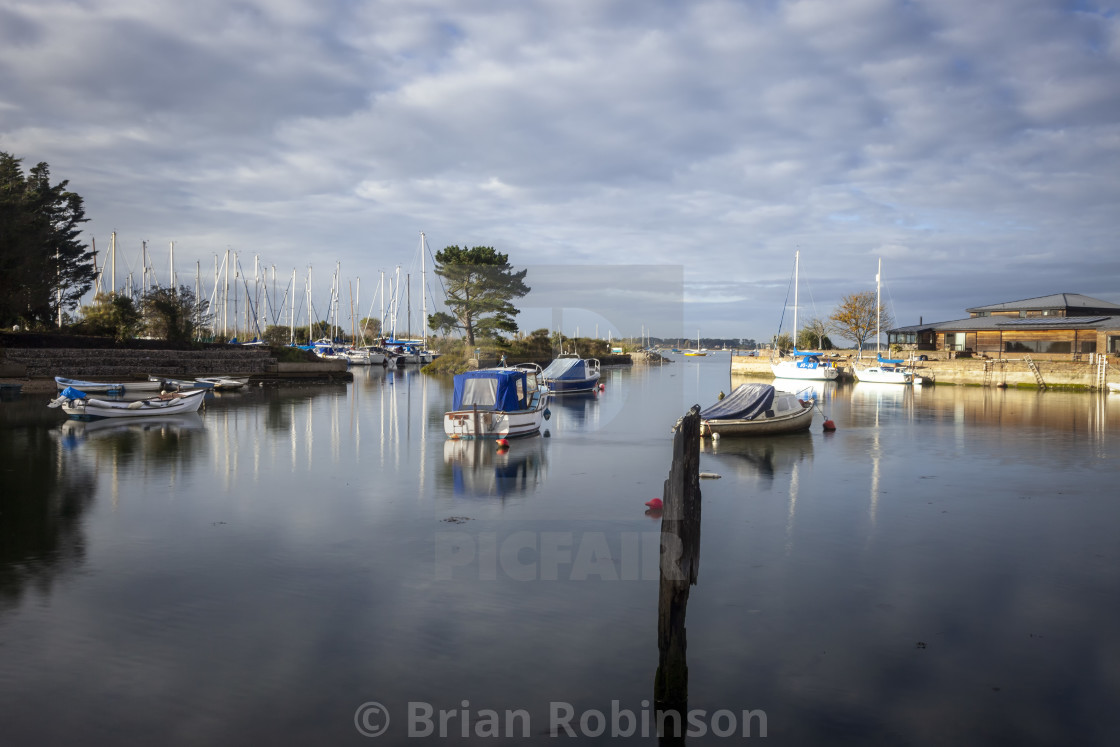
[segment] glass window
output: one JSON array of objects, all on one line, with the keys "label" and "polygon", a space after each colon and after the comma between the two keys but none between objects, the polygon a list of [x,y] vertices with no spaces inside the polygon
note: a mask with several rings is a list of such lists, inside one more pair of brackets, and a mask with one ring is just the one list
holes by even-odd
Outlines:
[{"label": "glass window", "polygon": [[1067,354],[1072,352],[1072,343],[1069,341],[1059,341],[1032,340],[1028,341],[1005,341],[1004,352],[1036,353],[1059,354]]},{"label": "glass window", "polygon": [[1097,344],[1095,340],[1091,341],[1080,341],[1080,352],[1085,353],[1096,353]]}]

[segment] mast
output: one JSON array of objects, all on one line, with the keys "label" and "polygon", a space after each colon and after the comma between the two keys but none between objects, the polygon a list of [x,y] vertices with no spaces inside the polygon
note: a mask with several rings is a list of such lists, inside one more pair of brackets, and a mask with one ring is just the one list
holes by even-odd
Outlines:
[{"label": "mast", "polygon": [[795,254],[795,284],[794,288],[795,294],[794,312],[793,333],[793,350],[796,354],[797,348],[798,316],[798,289],[799,281],[798,277],[799,269],[799,249]]},{"label": "mast", "polygon": [[294,346],[294,318],[295,306],[294,301],[295,291],[296,271],[293,267],[289,302],[290,336],[290,344]]},{"label": "mast", "polygon": [[224,265],[224,280],[223,303],[223,336],[228,342],[228,301],[229,279],[229,257],[230,251],[227,247]]},{"label": "mast", "polygon": [[876,345],[877,361],[880,356],[880,325],[881,311],[880,292],[881,282],[881,257],[878,261],[876,280],[877,287],[876,302]]},{"label": "mast", "polygon": [[170,284],[173,291],[177,293],[177,284],[174,266],[174,243],[172,240],[170,243]]},{"label": "mast", "polygon": [[422,304],[422,332],[421,337],[426,346],[427,317],[428,318],[426,298],[426,244],[424,231],[420,233],[421,240],[421,244],[420,248],[421,252]]},{"label": "mast", "polygon": [[201,269],[200,260],[196,260],[195,289],[195,303],[194,314],[196,322],[196,339],[201,339],[202,334],[201,313],[200,283],[201,275]]},{"label": "mast", "polygon": [[110,293],[114,295],[116,294],[116,233],[112,231],[111,236],[110,252],[111,256],[111,282]]}]

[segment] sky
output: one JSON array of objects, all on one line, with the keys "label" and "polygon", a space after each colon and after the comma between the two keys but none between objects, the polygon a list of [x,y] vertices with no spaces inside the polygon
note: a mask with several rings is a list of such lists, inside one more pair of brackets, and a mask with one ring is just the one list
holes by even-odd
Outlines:
[{"label": "sky", "polygon": [[[591,334],[766,338],[791,328],[794,257],[800,251],[799,319],[830,315],[845,294],[875,290],[876,264],[882,259],[883,299],[897,324],[958,319],[967,307],[1069,291],[1120,303],[1120,0],[626,0],[368,0],[0,0],[0,148],[31,166],[42,161],[86,201],[85,235],[103,255],[116,231],[119,285],[147,241],[156,281],[167,284],[171,241],[180,282],[200,263],[204,289],[213,283],[215,257],[235,251],[244,269],[275,267],[281,294],[295,269],[300,296],[311,266],[315,309],[326,308],[336,265],[343,308],[360,277],[359,307],[380,310],[372,294],[382,274],[409,276],[418,309],[421,231],[432,253],[448,245],[493,247],[529,272],[519,325]],[[428,287],[440,294],[428,260]]]}]

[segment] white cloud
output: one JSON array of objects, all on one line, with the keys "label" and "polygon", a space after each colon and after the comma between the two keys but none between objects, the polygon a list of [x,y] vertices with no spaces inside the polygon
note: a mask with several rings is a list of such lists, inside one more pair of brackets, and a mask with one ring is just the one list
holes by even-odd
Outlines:
[{"label": "white cloud", "polygon": [[136,245],[143,239],[192,247],[203,261],[229,244],[258,251],[278,267],[335,262],[367,277],[408,257],[418,230],[434,245],[493,244],[517,262],[646,263],[683,266],[686,316],[716,311],[691,300],[707,296],[745,310],[738,318],[722,309],[719,334],[768,337],[793,255],[799,247],[815,255],[807,272],[823,284],[816,301],[826,307],[863,280],[868,254],[890,256],[899,320],[959,317],[963,305],[1071,290],[1109,297],[1118,279],[1098,271],[1116,245],[1120,163],[1120,50],[1117,13],[1036,2],[821,0],[759,4],[706,0],[689,3],[533,2],[499,6],[476,2],[411,2],[82,3],[12,0],[0,13],[0,148],[32,163],[44,160],[86,200],[90,232],[103,245],[112,229]]}]

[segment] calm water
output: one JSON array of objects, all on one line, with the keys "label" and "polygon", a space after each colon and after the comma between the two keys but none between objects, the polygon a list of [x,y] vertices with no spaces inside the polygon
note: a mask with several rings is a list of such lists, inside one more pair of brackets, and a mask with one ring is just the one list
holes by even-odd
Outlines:
[{"label": "calm water", "polygon": [[[651,744],[653,680],[658,661],[657,519],[646,514],[645,501],[660,496],[671,456],[673,422],[693,403],[709,404],[730,387],[726,355],[656,367],[607,370],[603,395],[553,402],[546,436],[515,441],[504,455],[490,443],[447,443],[441,431],[450,383],[416,374],[358,370],[353,385],[258,390],[211,398],[198,418],[122,426],[64,425],[42,395],[0,404],[0,731],[4,745],[407,744],[412,709],[414,732],[440,731],[438,710],[448,711],[444,741],[490,743],[477,733],[516,709],[513,734],[551,744],[554,712],[585,742],[607,742],[612,728]],[[725,744],[746,730],[772,744],[1115,744],[1120,737],[1120,498],[1120,396],[859,385],[821,390],[821,406],[839,428],[778,439],[705,443],[700,468],[723,478],[704,481],[700,573],[687,606],[688,703],[706,733],[687,744]],[[382,726],[386,710],[389,730],[376,741],[359,734]]]}]

